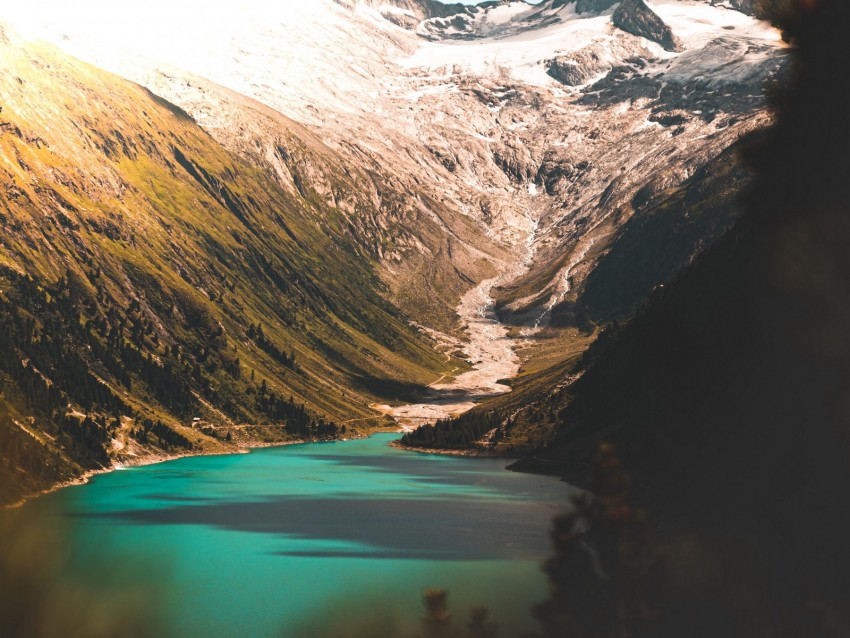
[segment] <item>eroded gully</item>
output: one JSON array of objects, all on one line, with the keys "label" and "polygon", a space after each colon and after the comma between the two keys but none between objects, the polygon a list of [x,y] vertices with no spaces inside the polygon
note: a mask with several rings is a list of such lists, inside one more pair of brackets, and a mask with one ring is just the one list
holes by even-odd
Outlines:
[{"label": "eroded gully", "polygon": [[473,368],[445,383],[443,377],[428,387],[427,393],[420,397],[420,402],[396,406],[374,403],[373,408],[396,419],[401,431],[410,431],[424,424],[460,415],[485,399],[512,390],[502,381],[517,376],[521,363],[516,351],[521,339],[527,341],[527,335],[519,338],[511,336],[509,327],[499,321],[491,294],[493,288],[510,283],[529,270],[536,249],[535,242],[538,225],[529,213],[525,215],[526,223],[524,249],[515,263],[507,265],[498,276],[483,281],[463,295],[457,308],[457,313],[464,325],[469,341],[458,342]]}]

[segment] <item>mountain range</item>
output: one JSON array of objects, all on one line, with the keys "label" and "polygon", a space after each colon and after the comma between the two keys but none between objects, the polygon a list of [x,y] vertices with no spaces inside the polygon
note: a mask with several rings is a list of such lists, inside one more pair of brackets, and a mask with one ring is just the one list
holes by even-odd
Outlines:
[{"label": "mountain range", "polygon": [[[0,88],[2,328],[2,500],[9,501],[90,470],[178,454],[308,438],[344,436],[393,422],[384,414],[420,418],[405,405],[427,405],[429,415],[448,417],[513,386],[492,401],[482,446],[500,451],[532,449],[553,437],[557,419],[537,416],[572,383],[581,354],[611,322],[623,322],[733,225],[741,212],[736,195],[751,175],[737,153],[742,138],[770,123],[762,87],[781,75],[788,47],[748,2],[726,6],[697,0],[490,2],[469,6],[414,1],[320,0],[241,8],[213,5],[119,10],[95,4],[30,15],[23,9],[2,15]],[[480,315],[499,330],[479,348]]]}]

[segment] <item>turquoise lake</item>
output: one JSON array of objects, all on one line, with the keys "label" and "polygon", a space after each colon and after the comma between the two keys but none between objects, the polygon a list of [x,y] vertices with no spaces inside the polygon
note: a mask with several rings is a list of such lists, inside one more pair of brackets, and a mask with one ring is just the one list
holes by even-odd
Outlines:
[{"label": "turquoise lake", "polygon": [[162,636],[283,638],[354,635],[357,624],[386,627],[387,634],[414,636],[423,613],[421,594],[428,587],[447,588],[451,613],[463,627],[470,607],[487,604],[504,637],[537,628],[528,608],[546,598],[546,580],[539,566],[550,554],[551,517],[567,508],[571,487],[555,479],[505,471],[505,459],[481,459],[417,454],[388,447],[397,434],[381,434],[368,439],[270,448],[239,455],[195,457],[98,476],[86,485],[65,489],[24,506],[43,523],[63,529],[68,548],[61,578],[111,593],[155,591],[148,613],[162,625]]}]

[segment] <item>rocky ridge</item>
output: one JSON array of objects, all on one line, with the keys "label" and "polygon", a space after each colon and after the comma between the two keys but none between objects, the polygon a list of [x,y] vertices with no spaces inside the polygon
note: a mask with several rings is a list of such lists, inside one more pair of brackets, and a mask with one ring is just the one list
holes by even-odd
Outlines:
[{"label": "rocky ridge", "polygon": [[655,12],[651,10],[643,0],[623,0],[612,15],[612,24],[617,27],[631,34],[648,39],[661,45],[665,50],[673,52],[681,51],[682,44],[672,31]]}]

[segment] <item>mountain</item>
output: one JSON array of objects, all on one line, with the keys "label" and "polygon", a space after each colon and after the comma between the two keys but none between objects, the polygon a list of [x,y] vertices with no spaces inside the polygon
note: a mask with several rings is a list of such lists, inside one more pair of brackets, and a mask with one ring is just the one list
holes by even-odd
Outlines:
[{"label": "mountain", "polygon": [[847,520],[845,510],[827,505],[835,490],[849,483],[844,400],[848,345],[843,325],[848,306],[847,213],[843,182],[850,164],[843,153],[848,135],[840,100],[844,86],[833,81],[823,62],[842,63],[850,54],[846,45],[831,37],[848,11],[842,3],[827,3],[798,29],[797,65],[789,87],[777,96],[778,122],[773,128],[748,140],[743,152],[756,175],[744,192],[745,214],[670,285],[657,289],[632,320],[601,335],[576,366],[574,382],[549,398],[558,420],[559,437],[537,458],[560,461],[564,470],[602,439],[618,442],[629,465],[640,479],[674,497],[688,496],[698,509],[717,507],[765,512],[783,521],[777,525],[839,548]]},{"label": "mountain", "polygon": [[[621,19],[629,4],[488,2],[474,7],[410,1],[318,0],[307,3],[196,6],[186,3],[127,8],[103,1],[32,16],[24,5],[6,8],[2,15],[31,37],[46,37],[64,52],[4,35],[3,140],[8,186],[1,211],[10,321],[6,429],[24,449],[41,445],[59,469],[40,486],[80,468],[130,460],[139,423],[161,451],[170,437],[187,447],[218,449],[226,432],[248,444],[282,435],[280,429],[255,431],[242,424],[302,421],[302,434],[340,433],[327,424],[382,421],[368,406],[379,400],[397,405],[423,395],[427,383],[461,373],[473,369],[458,403],[468,407],[495,388],[505,390],[488,359],[510,359],[506,374],[524,364],[517,387],[557,377],[611,320],[626,318],[655,287],[669,280],[735,221],[731,185],[748,178],[732,150],[742,136],[768,123],[761,87],[783,67],[785,48],[777,30],[741,12],[695,0],[642,3]],[[499,312],[505,347],[477,348],[476,318]],[[71,351],[84,388],[53,379]],[[428,413],[451,414],[438,387]],[[213,437],[184,426],[197,414]],[[677,43],[674,52],[662,46],[668,30]],[[498,400],[511,402],[525,396],[517,391]],[[651,31],[633,28],[643,17]]]},{"label": "mountain", "polygon": [[744,154],[756,174],[744,197],[745,212],[732,229],[671,284],[657,290],[629,323],[604,333],[570,372],[570,381],[535,405],[538,412],[553,415],[557,436],[520,465],[586,482],[601,441],[614,444],[638,491],[661,513],[666,538],[688,537],[692,554],[713,552],[715,572],[702,587],[728,587],[734,582],[750,591],[747,602],[729,611],[730,597],[716,590],[716,598],[705,595],[705,635],[716,635],[719,619],[727,635],[752,635],[756,615],[770,619],[755,622],[775,635],[845,635],[847,625],[826,620],[840,617],[850,595],[844,577],[848,568],[845,542],[850,516],[834,499],[850,485],[847,412],[848,344],[845,326],[848,309],[848,211],[844,184],[850,166],[845,153],[849,133],[843,109],[844,80],[836,82],[828,69],[849,59],[850,51],[840,33],[849,16],[845,3],[825,2],[788,26],[796,44],[794,81],[776,97],[777,123],[769,131],[748,141]]},{"label": "mountain", "polygon": [[[58,14],[46,32],[66,50],[141,83],[187,111],[227,148],[276,169],[288,181],[276,158],[276,124],[267,125],[232,101],[231,91],[247,96],[305,126],[351,165],[367,167],[377,181],[378,216],[360,235],[378,260],[395,301],[414,314],[433,316],[433,326],[445,331],[456,327],[455,307],[470,284],[502,272],[527,270],[525,278],[495,295],[506,309],[530,323],[562,299],[568,271],[576,291],[613,234],[632,214],[634,195],[674,188],[745,133],[764,124],[761,84],[781,62],[783,47],[777,31],[739,12],[693,0],[655,2],[652,10],[682,41],[685,51],[673,55],[656,43],[615,28],[610,14],[577,13],[575,4],[549,0],[536,6],[518,2],[485,3],[448,15],[433,16],[433,3],[324,1],[274,7],[257,4],[235,13],[216,4],[186,32],[183,24],[156,14],[134,16],[144,26],[115,43],[92,31],[82,16],[66,20]],[[401,27],[385,16],[405,14],[420,20],[415,28]],[[413,284],[426,287],[415,299],[406,293]],[[590,235],[595,236],[593,252],[583,254]],[[380,203],[386,189],[398,195]],[[443,4],[446,14],[459,8]]]},{"label": "mountain", "polygon": [[[524,464],[579,477],[601,439],[615,443],[634,481],[664,515],[666,533],[688,534],[719,557],[715,581],[745,583],[751,601],[732,612],[747,620],[765,612],[770,621],[758,621],[774,635],[846,635],[846,623],[840,619],[848,601],[846,538],[850,517],[834,498],[850,486],[850,453],[846,407],[849,345],[845,326],[850,305],[846,190],[848,129],[843,107],[845,80],[836,81],[829,69],[850,59],[850,50],[841,34],[850,14],[846,3],[828,2],[806,8],[787,26],[797,47],[794,80],[776,99],[777,125],[746,148],[756,178],[746,193],[746,211],[734,228],[670,286],[658,291],[630,323],[600,338],[574,372],[581,378],[550,399],[558,420],[558,438]],[[713,608],[712,618],[726,618],[726,635],[752,635],[753,628]]]}]

